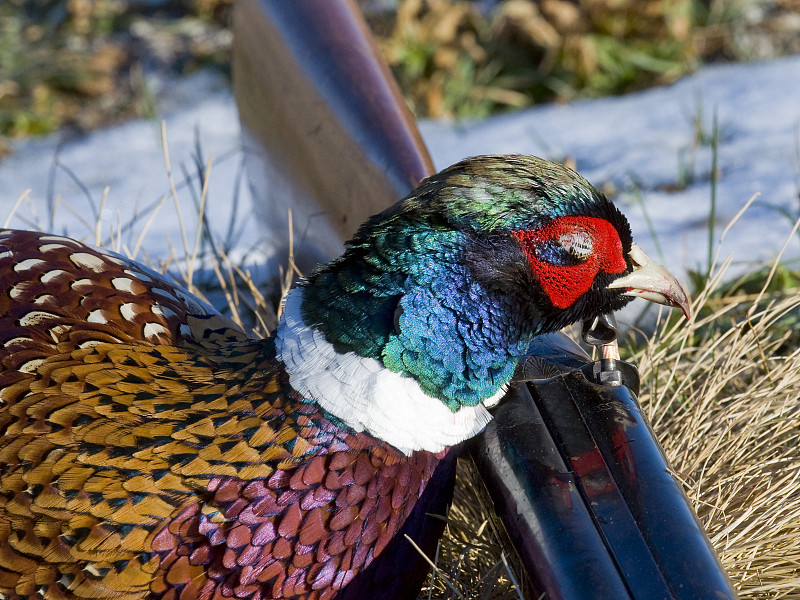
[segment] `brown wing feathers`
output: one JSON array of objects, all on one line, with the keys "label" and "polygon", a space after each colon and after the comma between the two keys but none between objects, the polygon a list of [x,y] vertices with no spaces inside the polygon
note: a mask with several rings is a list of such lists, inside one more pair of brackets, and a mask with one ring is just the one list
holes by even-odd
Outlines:
[{"label": "brown wing feathers", "polygon": [[382,549],[409,514],[439,458],[423,451],[407,457],[365,435],[345,432],[312,404],[304,403],[290,391],[285,373],[275,364],[273,342],[248,340],[231,324],[148,271],[64,238],[21,232],[0,233],[0,589],[0,598],[330,598]]}]

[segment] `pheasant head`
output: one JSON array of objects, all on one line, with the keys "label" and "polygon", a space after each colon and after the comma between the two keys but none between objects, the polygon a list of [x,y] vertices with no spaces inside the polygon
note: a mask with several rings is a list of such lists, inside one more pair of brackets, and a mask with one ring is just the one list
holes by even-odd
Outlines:
[{"label": "pheasant head", "polygon": [[294,388],[358,431],[365,430],[407,452],[418,449],[436,451],[476,434],[489,419],[486,407],[500,398],[533,337],[625,306],[635,295],[690,311],[687,296],[674,277],[634,245],[627,220],[612,203],[573,170],[532,156],[478,156],[461,162],[425,180],[410,196],[364,223],[338,259],[317,269],[287,300],[277,339],[278,356],[285,364]]}]

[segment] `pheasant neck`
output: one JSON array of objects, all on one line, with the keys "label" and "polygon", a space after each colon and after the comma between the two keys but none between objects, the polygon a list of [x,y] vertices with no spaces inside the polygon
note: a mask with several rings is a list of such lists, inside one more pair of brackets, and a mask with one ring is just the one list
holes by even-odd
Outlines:
[{"label": "pheasant neck", "polygon": [[[356,431],[365,431],[407,454],[417,450],[437,452],[471,437],[481,431],[491,418],[484,404],[462,407],[453,412],[441,401],[424,393],[414,379],[391,371],[376,359],[361,356],[353,352],[339,353],[320,331],[304,322],[301,313],[303,288],[297,288],[288,294],[276,336],[277,357],[284,363],[292,387],[308,401],[314,402]],[[490,405],[504,395],[505,389],[501,389],[496,396],[485,401]]]}]

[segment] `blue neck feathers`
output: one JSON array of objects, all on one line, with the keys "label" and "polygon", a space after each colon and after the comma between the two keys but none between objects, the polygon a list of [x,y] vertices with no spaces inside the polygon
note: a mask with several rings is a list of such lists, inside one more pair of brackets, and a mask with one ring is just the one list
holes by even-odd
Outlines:
[{"label": "blue neck feathers", "polygon": [[303,320],[317,328],[340,353],[351,352],[381,361],[391,371],[414,378],[425,393],[441,400],[454,412],[461,406],[473,406],[495,395],[512,377],[519,356],[525,351],[534,333],[514,320],[519,311],[503,304],[503,295],[490,293],[475,277],[467,259],[467,242],[463,233],[416,225],[414,234],[395,226],[352,245],[341,258],[315,272],[304,289]]}]

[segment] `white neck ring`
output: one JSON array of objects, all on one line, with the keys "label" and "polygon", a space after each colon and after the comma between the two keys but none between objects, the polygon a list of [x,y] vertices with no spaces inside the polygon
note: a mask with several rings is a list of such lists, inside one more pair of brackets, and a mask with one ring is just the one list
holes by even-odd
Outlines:
[{"label": "white neck ring", "polygon": [[[408,454],[416,450],[436,452],[474,436],[484,428],[492,417],[482,402],[474,407],[464,406],[453,412],[440,400],[424,393],[414,379],[389,370],[378,360],[362,357],[352,352],[339,354],[320,331],[303,323],[301,308],[303,287],[291,291],[286,299],[276,338],[277,356],[284,364],[293,388],[307,399],[312,400],[356,431],[365,431]],[[484,401],[490,406],[506,393],[504,385],[497,394]]]}]

